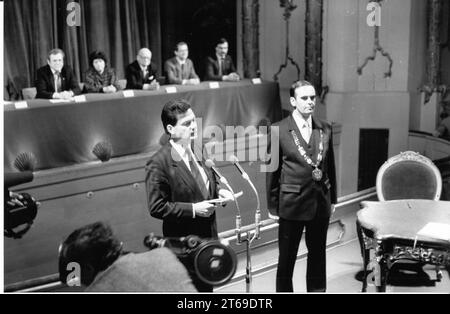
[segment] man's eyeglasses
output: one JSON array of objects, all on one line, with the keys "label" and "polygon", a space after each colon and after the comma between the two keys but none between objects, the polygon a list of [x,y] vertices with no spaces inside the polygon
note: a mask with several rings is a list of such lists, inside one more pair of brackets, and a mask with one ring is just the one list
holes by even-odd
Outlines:
[{"label": "man's eyeglasses", "polygon": [[303,101],[307,101],[309,97],[311,100],[312,101],[314,101],[316,97],[315,95],[313,96],[304,96],[300,97]]}]

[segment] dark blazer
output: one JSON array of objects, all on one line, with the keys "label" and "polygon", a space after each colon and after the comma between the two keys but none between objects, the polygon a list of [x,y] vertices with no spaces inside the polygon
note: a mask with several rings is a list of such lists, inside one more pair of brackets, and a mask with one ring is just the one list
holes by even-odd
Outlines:
[{"label": "dark blazer", "polygon": [[[203,238],[217,238],[217,234],[216,217],[215,213],[207,218],[197,216],[193,219],[193,203],[205,200],[202,193],[190,171],[186,166],[181,157],[177,161],[171,156],[172,146],[169,141],[155,153],[147,163],[146,168],[146,185],[148,205],[149,211],[151,216],[163,220],[163,235],[169,237],[178,237],[190,235],[196,235]],[[210,194],[208,199],[216,198],[218,189],[217,181],[210,169],[203,167],[208,177],[210,184],[209,190]]]},{"label": "dark blazer", "polygon": [[218,63],[217,57],[207,57],[206,61],[205,72],[205,76],[204,80],[217,81],[221,81],[223,75],[227,75],[233,72],[236,72],[236,69],[233,63],[232,59],[228,54],[223,62],[222,75],[219,75],[219,61]]},{"label": "dark blazer", "polygon": [[151,63],[147,68],[148,74],[144,77],[140,66],[137,60],[132,63],[126,67],[125,75],[127,82],[126,89],[137,89],[141,90],[144,84],[149,84],[157,78],[157,68],[155,64]]},{"label": "dark blazer", "polygon": [[[290,116],[275,124],[280,129],[272,128],[273,138],[279,138],[279,153],[270,155],[270,162],[278,166],[276,171],[267,173],[267,192],[268,208],[271,213],[287,220],[306,221],[312,220],[317,214],[322,217],[329,217],[331,213],[331,204],[336,204],[337,200],[335,168],[332,139],[332,126],[327,122],[313,117],[312,132],[309,145],[304,141],[292,115]],[[319,166],[323,173],[322,181],[317,182],[312,179],[312,173],[313,167],[309,165],[300,154],[289,130],[294,130],[302,145],[314,163],[316,161],[320,140],[320,133],[319,129],[323,129],[324,143],[323,159]]]},{"label": "dark blazer", "polygon": [[[47,65],[42,67],[37,70],[37,76],[35,84],[37,92],[36,98],[40,98],[51,99],[56,91],[54,87],[55,83],[54,77],[49,65]],[[70,67],[64,66],[61,71],[61,91],[72,91],[76,95],[80,94],[81,92],[78,82],[73,72]]]},{"label": "dark blazer", "polygon": [[195,78],[199,78],[195,71],[193,63],[190,59],[187,59],[182,71],[181,66],[177,61],[176,57],[172,57],[174,58],[168,59],[165,63],[164,68],[166,75],[168,85],[169,84],[182,84],[182,80]]}]

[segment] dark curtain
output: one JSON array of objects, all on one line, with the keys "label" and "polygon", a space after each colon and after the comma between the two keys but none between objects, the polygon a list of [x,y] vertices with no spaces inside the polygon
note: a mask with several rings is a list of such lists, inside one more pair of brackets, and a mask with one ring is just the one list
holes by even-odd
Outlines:
[{"label": "dark curtain", "polygon": [[163,35],[161,44],[163,61],[174,56],[174,47],[177,42],[184,41],[188,43],[189,47],[189,58],[193,60],[197,72],[202,78],[204,74],[204,64],[207,56],[215,56],[215,43],[219,38],[224,37],[229,41],[229,54],[233,59],[236,65],[237,59],[236,43],[237,5],[237,0],[165,0],[161,2],[161,31]]},{"label": "dark curtain", "polygon": [[55,45],[55,40],[53,32],[53,1],[45,0],[6,0],[4,4],[4,38],[5,42],[4,49],[4,70],[5,98],[10,99],[18,99],[22,88],[33,86],[36,69],[42,65],[45,61],[47,52]]},{"label": "dark curtain", "polygon": [[[21,99],[21,88],[33,86],[37,69],[46,64],[47,52],[53,48],[60,47],[65,51],[66,56],[65,63],[73,68],[79,81],[84,81],[84,73],[88,67],[88,55],[92,50],[103,50],[109,58],[109,65],[115,69],[119,78],[124,78],[124,70],[127,64],[134,60],[138,49],[142,47],[149,47],[153,53],[153,60],[161,70],[161,59],[160,44],[161,40],[159,0],[80,0],[76,1],[62,0],[5,0],[5,73],[5,97],[11,99]],[[67,22],[67,16],[72,12],[67,10],[68,2],[77,2],[80,6],[80,26],[69,26]]]}]

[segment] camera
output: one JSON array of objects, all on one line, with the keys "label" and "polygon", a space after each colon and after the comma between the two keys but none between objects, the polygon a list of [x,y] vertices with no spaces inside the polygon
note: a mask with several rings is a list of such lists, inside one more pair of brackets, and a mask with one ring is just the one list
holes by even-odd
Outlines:
[{"label": "camera", "polygon": [[22,237],[31,227],[37,215],[37,212],[39,205],[31,195],[27,193],[10,193],[9,188],[23,183],[32,181],[34,175],[30,172],[24,172],[22,173],[5,173],[4,182],[5,187],[4,194],[4,235],[11,238],[18,239]]},{"label": "camera", "polygon": [[155,248],[166,247],[172,250],[188,271],[191,276],[194,276],[206,284],[213,286],[220,286],[230,281],[236,272],[237,264],[237,259],[236,254],[226,241],[217,239],[203,239],[197,236],[191,235],[179,238],[175,237],[162,237],[151,234],[144,238],[144,245],[150,250]]}]

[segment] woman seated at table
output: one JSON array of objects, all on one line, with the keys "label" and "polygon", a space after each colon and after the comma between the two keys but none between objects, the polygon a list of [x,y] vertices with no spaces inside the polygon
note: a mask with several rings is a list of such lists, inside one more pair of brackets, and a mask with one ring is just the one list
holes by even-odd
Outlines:
[{"label": "woman seated at table", "polygon": [[89,56],[89,68],[85,74],[85,91],[89,93],[112,93],[120,90],[120,88],[114,69],[108,67],[108,61],[104,52],[98,51],[93,51]]}]

